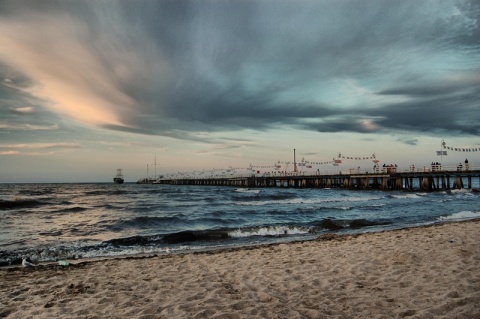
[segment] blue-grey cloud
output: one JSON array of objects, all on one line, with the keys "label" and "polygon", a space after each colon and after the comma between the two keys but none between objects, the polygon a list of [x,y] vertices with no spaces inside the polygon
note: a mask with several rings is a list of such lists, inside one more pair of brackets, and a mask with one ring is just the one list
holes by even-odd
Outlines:
[{"label": "blue-grey cloud", "polygon": [[[455,131],[461,134],[479,134],[478,126],[480,49],[480,7],[477,1],[419,2],[415,0],[401,1],[273,1],[252,0],[240,1],[84,1],[80,2],[32,1],[0,1],[0,40],[13,45],[0,51],[0,112],[25,107],[39,107],[107,129],[142,134],[166,136],[196,140],[195,132],[249,129],[266,130],[282,125],[322,132],[354,132],[365,133],[390,131],[423,132]],[[348,106],[341,104],[346,88],[339,84],[346,80],[353,81],[361,89],[371,93],[350,97]],[[34,65],[16,59],[15,45]],[[53,60],[55,67],[40,67],[39,63]],[[19,121],[10,111],[10,121]],[[31,122],[46,122],[38,117]],[[74,103],[81,97],[83,103]]]}]

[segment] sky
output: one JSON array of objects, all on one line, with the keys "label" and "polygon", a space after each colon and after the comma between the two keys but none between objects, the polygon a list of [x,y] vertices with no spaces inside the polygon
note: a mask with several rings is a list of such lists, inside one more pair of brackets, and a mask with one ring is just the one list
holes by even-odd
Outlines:
[{"label": "sky", "polygon": [[[316,163],[313,168],[325,172],[356,167],[372,168],[372,154],[382,163],[419,167],[441,159],[436,154],[443,139],[448,147],[480,148],[480,2],[476,0],[301,0],[142,0],[72,1],[0,0],[0,183],[29,182],[111,182],[118,168],[122,168],[127,182],[133,182],[148,175],[229,168],[262,167],[266,170],[279,161],[283,164],[295,159]],[[448,164],[469,159],[470,163],[480,163],[480,152],[449,152],[441,161]],[[327,163],[340,154],[363,160],[344,160],[339,168]]]}]

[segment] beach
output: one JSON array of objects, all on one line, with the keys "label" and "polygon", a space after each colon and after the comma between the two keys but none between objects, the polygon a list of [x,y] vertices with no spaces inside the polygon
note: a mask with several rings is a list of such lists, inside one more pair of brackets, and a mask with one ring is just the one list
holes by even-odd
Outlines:
[{"label": "beach", "polygon": [[343,236],[330,234],[323,235],[316,240],[192,253],[95,260],[72,260],[68,266],[52,264],[29,267],[5,267],[0,269],[0,317],[13,318],[224,318],[480,318],[480,220],[455,222],[397,230]]}]

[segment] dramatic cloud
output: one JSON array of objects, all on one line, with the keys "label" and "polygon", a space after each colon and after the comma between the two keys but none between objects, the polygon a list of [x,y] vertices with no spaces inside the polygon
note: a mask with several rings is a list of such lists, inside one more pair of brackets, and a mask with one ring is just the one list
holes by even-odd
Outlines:
[{"label": "dramatic cloud", "polygon": [[46,107],[58,114],[100,127],[133,133],[195,138],[186,132],[250,129],[264,130],[280,125],[325,132],[347,131],[367,133],[382,130],[432,131],[453,129],[465,134],[479,134],[478,98],[480,53],[480,9],[476,1],[305,1],[300,4],[293,1],[248,1],[145,1],[139,2],[107,1],[63,2],[9,1],[2,3],[0,25],[0,60],[3,64],[3,86],[17,89],[25,96],[38,99]]}]

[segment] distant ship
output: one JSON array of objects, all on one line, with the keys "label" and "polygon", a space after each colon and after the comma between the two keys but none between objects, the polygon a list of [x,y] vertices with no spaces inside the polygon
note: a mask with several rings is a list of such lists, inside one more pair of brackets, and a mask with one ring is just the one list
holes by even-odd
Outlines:
[{"label": "distant ship", "polygon": [[122,173],[122,169],[117,169],[117,174],[113,179],[114,182],[118,184],[123,184],[124,180]]}]

